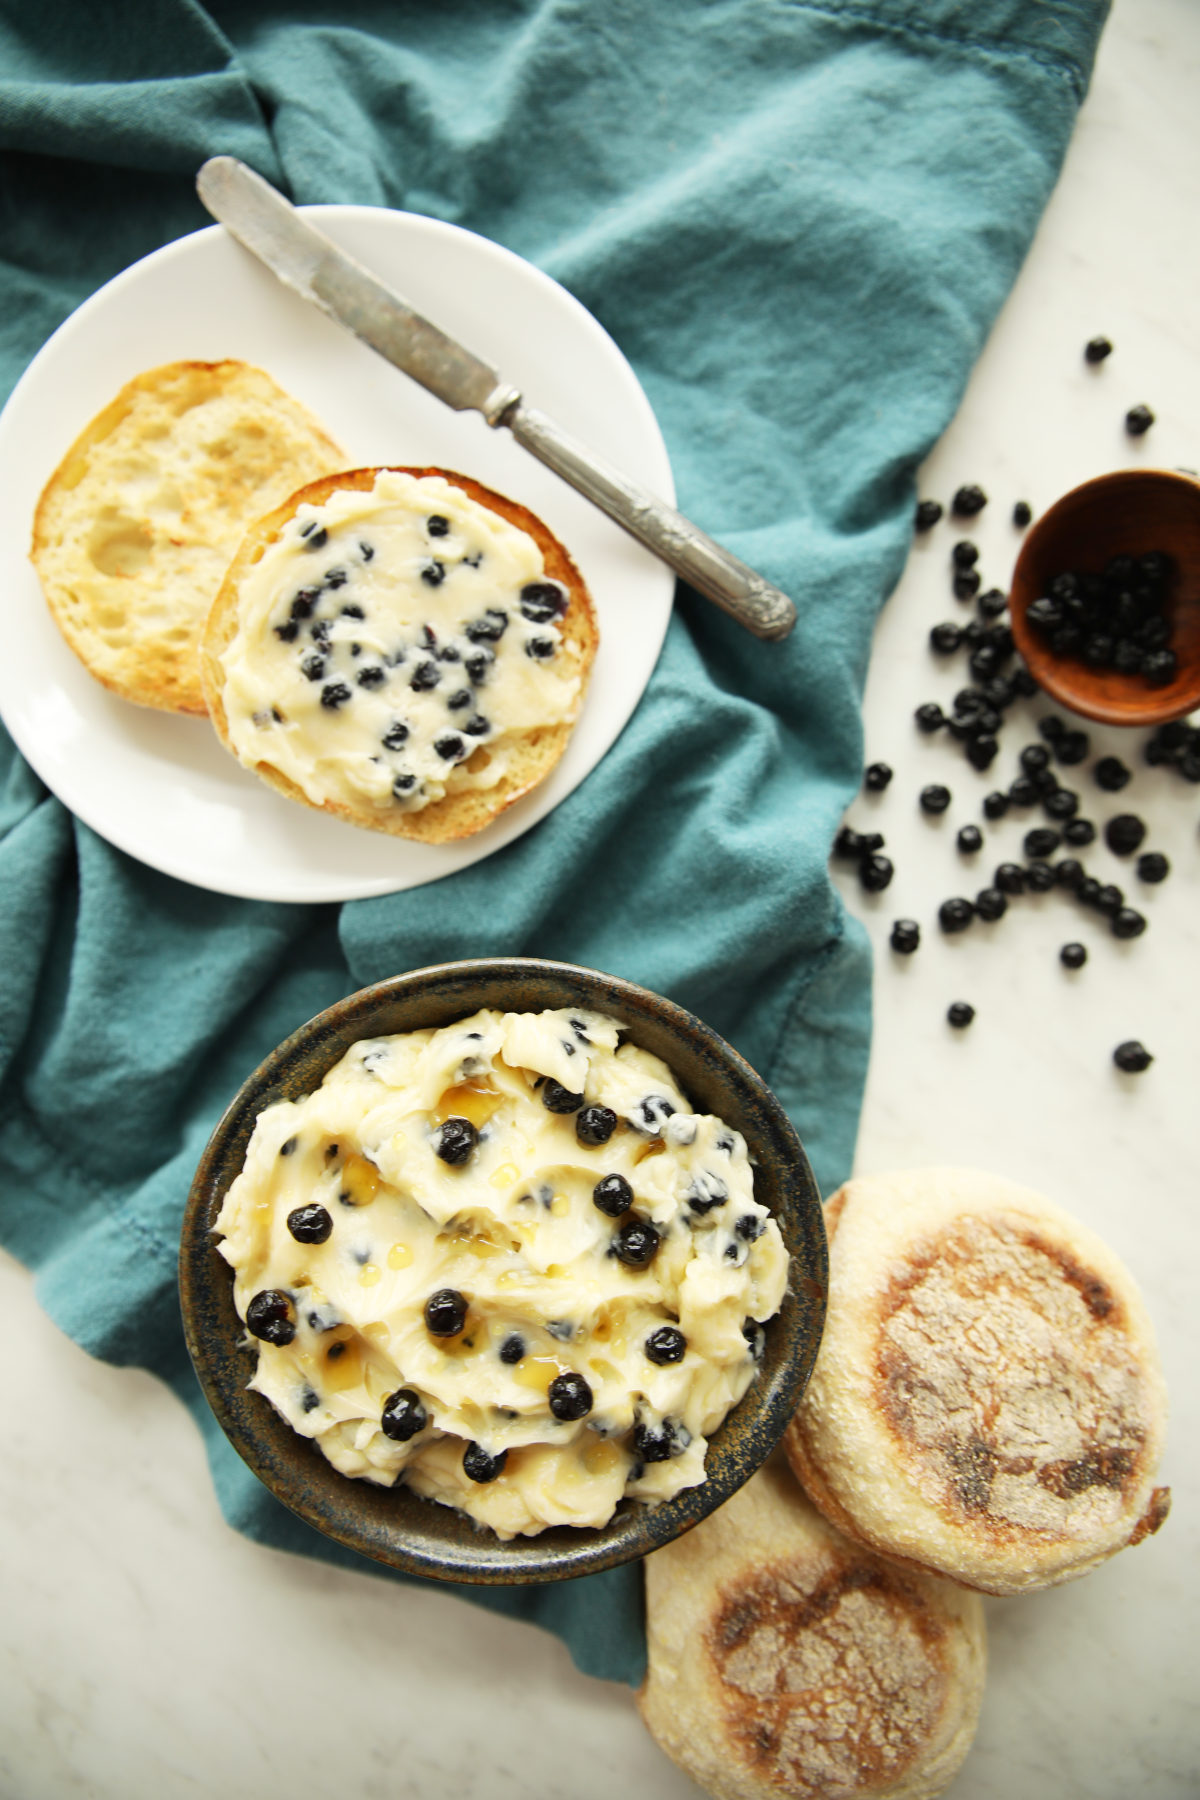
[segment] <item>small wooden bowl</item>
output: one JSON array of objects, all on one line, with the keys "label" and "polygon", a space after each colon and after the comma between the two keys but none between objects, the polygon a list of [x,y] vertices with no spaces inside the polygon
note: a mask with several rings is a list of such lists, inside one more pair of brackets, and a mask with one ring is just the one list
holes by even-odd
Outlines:
[{"label": "small wooden bowl", "polygon": [[[1079,485],[1057,501],[1029,531],[1017,561],[1010,594],[1010,613],[1014,643],[1040,687],[1060,704],[1094,721],[1123,726],[1153,726],[1187,714],[1200,705],[1200,482],[1177,472],[1139,468],[1116,471]],[[1076,657],[1055,655],[1042,635],[1028,625],[1026,614],[1031,602],[1046,592],[1051,579],[1065,571],[1100,571],[1111,557],[1162,549],[1173,557],[1179,573],[1166,609],[1173,624],[1171,646],[1179,660],[1176,676],[1168,686],[1151,687],[1139,676],[1089,666]]]}]

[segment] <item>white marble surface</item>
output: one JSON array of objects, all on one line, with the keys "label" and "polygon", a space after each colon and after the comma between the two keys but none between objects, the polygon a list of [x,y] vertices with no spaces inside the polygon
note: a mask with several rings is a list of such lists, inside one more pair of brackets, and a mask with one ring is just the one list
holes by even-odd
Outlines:
[{"label": "white marble surface", "polygon": [[[964,613],[949,596],[946,562],[953,533],[944,524],[918,546],[879,627],[867,694],[867,753],[897,770],[889,792],[857,801],[850,817],[883,830],[898,870],[892,888],[873,900],[844,885],[877,944],[876,1034],[858,1155],[859,1170],[963,1159],[1034,1183],[1076,1211],[1118,1248],[1143,1286],[1162,1344],[1174,1406],[1166,1466],[1176,1509],[1160,1535],[1082,1582],[1026,1600],[988,1603],[992,1662],[977,1743],[951,1791],[956,1800],[1177,1799],[1200,1792],[1200,1730],[1193,1656],[1200,1584],[1196,1269],[1200,1265],[1197,1017],[1200,1013],[1200,789],[1143,767],[1116,805],[1080,781],[1095,818],[1129,804],[1174,862],[1170,880],[1141,897],[1152,928],[1141,941],[1121,945],[1059,894],[1025,900],[1002,922],[947,941],[933,923],[938,899],[983,885],[958,859],[952,837],[988,787],[949,746],[913,731],[913,706],[963,684],[924,648],[929,624]],[[624,1690],[578,1676],[557,1640],[451,1600],[252,1547],[220,1521],[196,1431],[176,1401],[149,1375],[93,1364],[40,1315],[25,1272],[0,1259],[0,1322],[8,1374],[0,1394],[0,1643],[0,1795],[5,1800],[243,1800],[293,1792],[363,1797],[610,1800],[615,1791],[679,1800],[699,1792],[656,1750]],[[1017,542],[1007,514],[1018,496],[1041,509],[1075,480],[1127,462],[1200,465],[1200,11],[1191,0],[1118,0],[1066,168],[1024,272],[921,490],[944,499],[963,481],[979,481],[994,498],[975,532],[988,582],[1006,582]],[[1125,1036],[1141,1036],[1158,1059],[1140,1080],[1117,1076],[1109,1052]],[[905,961],[886,949],[889,921],[903,914],[925,924],[923,949]],[[945,780],[956,798],[940,822],[919,815],[915,793],[928,780]],[[1016,848],[1025,824],[1005,822],[977,860],[986,871]],[[1124,409],[1144,399],[1159,421],[1140,444],[1124,436]],[[1088,967],[1071,978],[1057,964],[1058,945],[1076,935],[1090,946]],[[1118,348],[1099,372],[1083,368],[1081,345],[1102,330]],[[972,1000],[979,1014],[968,1033],[951,1033],[943,1012],[953,998]],[[1103,850],[1086,859],[1129,889],[1139,884]],[[1024,732],[1010,725],[996,772],[1008,776]],[[1133,749],[1121,733],[1094,733],[1105,748]]]}]

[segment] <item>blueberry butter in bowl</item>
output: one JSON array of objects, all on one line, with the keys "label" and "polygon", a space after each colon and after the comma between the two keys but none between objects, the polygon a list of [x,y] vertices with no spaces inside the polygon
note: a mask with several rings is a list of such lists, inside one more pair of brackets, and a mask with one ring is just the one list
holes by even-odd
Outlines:
[{"label": "blueberry butter in bowl", "polygon": [[591,970],[526,958],[455,963],[395,977],[354,994],[301,1027],[248,1079],[215,1131],[195,1177],[184,1220],[179,1277],[188,1347],[210,1404],[238,1452],[278,1499],[339,1542],[408,1572],[486,1583],[554,1579],[602,1569],[647,1553],[705,1517],[755,1471],[781,1436],[808,1378],[822,1329],[828,1268],[819,1196],[805,1154],[780,1104],[740,1055],[693,1015],[645,989]]}]

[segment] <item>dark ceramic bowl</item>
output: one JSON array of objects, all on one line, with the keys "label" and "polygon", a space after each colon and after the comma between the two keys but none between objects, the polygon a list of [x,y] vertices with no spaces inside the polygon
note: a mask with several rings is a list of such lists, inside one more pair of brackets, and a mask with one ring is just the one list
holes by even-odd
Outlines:
[{"label": "dark ceramic bowl", "polygon": [[[1064,706],[1092,720],[1120,726],[1153,726],[1188,714],[1200,704],[1200,482],[1180,472],[1131,467],[1098,477],[1071,490],[1046,511],[1026,536],[1012,577],[1010,611],[1014,643],[1041,689]],[[1078,657],[1057,655],[1027,620],[1028,607],[1060,572],[1099,569],[1116,554],[1141,554],[1151,550],[1166,550],[1176,562],[1177,579],[1166,609],[1179,666],[1172,682],[1160,687],[1149,686],[1140,676],[1088,665]]]},{"label": "dark ceramic bowl", "polygon": [[[181,1301],[188,1348],[210,1405],[233,1445],[270,1491],[303,1519],[342,1544],[409,1573],[475,1583],[522,1583],[578,1576],[638,1558],[681,1534],[721,1504],[759,1468],[780,1437],[806,1385],[821,1337],[827,1292],[827,1251],[818,1189],[800,1142],[780,1104],[749,1065],[713,1031],[682,1008],[633,984],[583,968],[533,959],[484,959],[444,965],[400,975],[355,993],[303,1025],[245,1083],[217,1127],[199,1165],[187,1203],[180,1252]],[[227,1189],[240,1171],[257,1115],[267,1104],[308,1095],[357,1039],[449,1024],[482,1008],[529,1011],[581,1005],[611,1015],[627,1028],[629,1039],[665,1060],[698,1110],[717,1114],[743,1134],[755,1165],[755,1193],[775,1216],[791,1258],[790,1286],[780,1313],[766,1326],[766,1349],[757,1379],[709,1442],[706,1481],[653,1508],[625,1498],[605,1528],[556,1528],[506,1542],[454,1509],[420,1498],[401,1484],[389,1489],[339,1474],[312,1442],[295,1434],[264,1398],[246,1389],[257,1359],[233,1306],[231,1271],[217,1250],[212,1230]]]}]

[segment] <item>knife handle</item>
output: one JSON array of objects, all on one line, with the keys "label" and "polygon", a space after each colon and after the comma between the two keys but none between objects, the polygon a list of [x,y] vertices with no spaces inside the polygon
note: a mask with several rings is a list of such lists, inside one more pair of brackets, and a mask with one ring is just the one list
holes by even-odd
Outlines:
[{"label": "knife handle", "polygon": [[797,617],[793,602],[679,513],[625,478],[618,471],[559,428],[544,414],[520,401],[499,419],[524,448],[577,489],[699,591],[757,636],[775,640],[790,634]]}]

